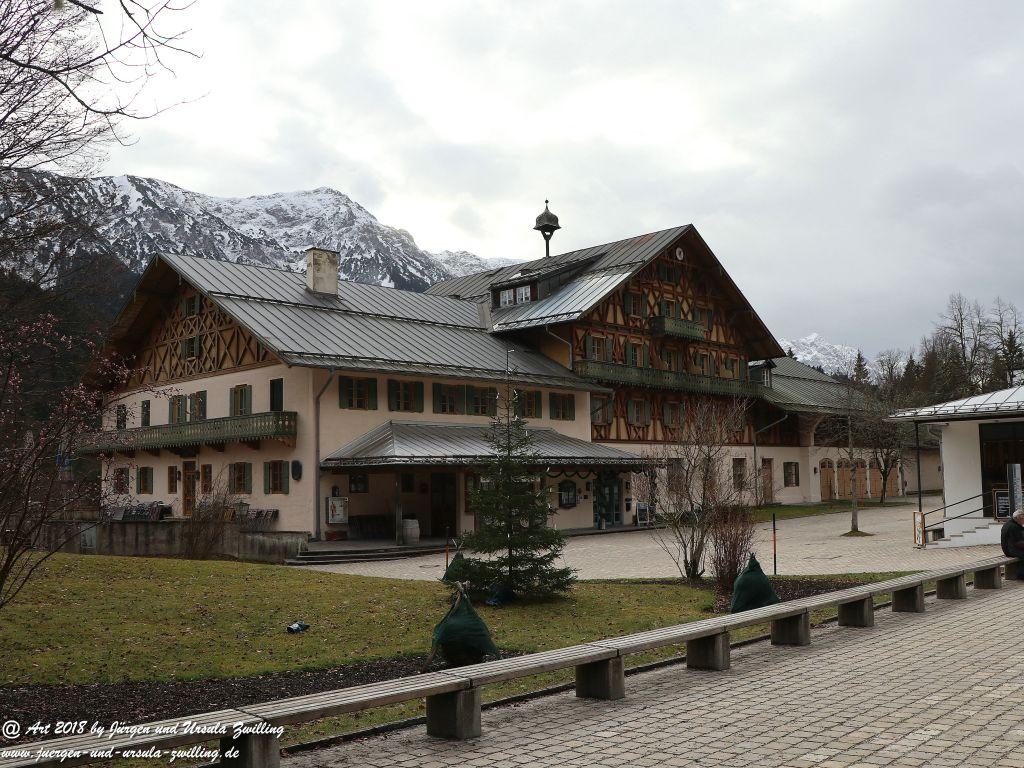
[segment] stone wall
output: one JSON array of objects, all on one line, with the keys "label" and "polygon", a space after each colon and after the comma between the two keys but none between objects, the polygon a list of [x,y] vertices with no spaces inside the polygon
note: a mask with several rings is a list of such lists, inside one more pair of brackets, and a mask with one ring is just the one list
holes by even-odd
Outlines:
[{"label": "stone wall", "polygon": [[[62,552],[123,556],[176,557],[182,556],[182,536],[187,520],[172,519],[155,522],[103,522],[96,524],[90,522],[56,523],[49,525],[44,544],[50,547],[61,545]],[[236,525],[227,525],[215,556],[241,560],[281,564],[285,559],[294,557],[310,538],[307,532],[285,531],[243,531]]]}]

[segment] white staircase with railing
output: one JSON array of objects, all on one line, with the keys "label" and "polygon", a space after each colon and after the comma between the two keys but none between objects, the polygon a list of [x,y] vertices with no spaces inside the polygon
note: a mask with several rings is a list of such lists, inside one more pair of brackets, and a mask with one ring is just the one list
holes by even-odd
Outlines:
[{"label": "white staircase with railing", "polygon": [[[977,494],[915,516],[915,533],[917,545],[926,548],[946,548],[998,544],[1001,537],[1001,528],[1004,521],[984,516],[983,494]],[[928,516],[934,516],[930,521]]]},{"label": "white staircase with railing", "polygon": [[995,521],[991,518],[964,518],[954,522],[961,524],[957,528],[940,538],[926,543],[924,548],[946,548],[996,544],[1000,543],[1001,528],[1004,521]]}]

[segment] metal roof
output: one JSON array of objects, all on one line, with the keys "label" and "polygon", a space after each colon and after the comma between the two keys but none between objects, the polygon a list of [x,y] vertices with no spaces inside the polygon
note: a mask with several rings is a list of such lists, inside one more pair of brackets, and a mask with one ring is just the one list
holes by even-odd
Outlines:
[{"label": "metal roof", "polygon": [[[844,383],[825,374],[793,358],[785,356],[770,360],[774,365],[771,378],[772,386],[760,388],[764,398],[783,410],[794,412],[833,413],[845,413],[850,410],[862,410],[867,406],[863,394]],[[764,360],[750,363],[753,369]]]},{"label": "metal roof", "polygon": [[340,282],[338,297],[310,294],[305,288],[305,276],[301,273],[186,256],[161,254],[159,258],[245,327],[286,364],[427,375],[445,375],[493,380],[504,379],[508,362],[516,381],[556,387],[596,391],[596,387],[547,357],[520,344],[491,335],[485,327],[480,307],[472,302],[369,285]]},{"label": "metal roof", "polygon": [[[492,460],[494,454],[488,435],[492,425],[399,421],[387,421],[322,459],[321,467],[328,468],[384,466],[391,465],[401,466],[421,464],[480,465]],[[534,461],[538,464],[554,465],[615,466],[624,467],[642,465],[646,460],[637,455],[604,445],[596,444],[568,436],[549,428],[532,429]]]},{"label": "metal roof", "polygon": [[1024,416],[1024,386],[1018,386],[925,407],[901,410],[891,415],[889,419],[895,421],[932,422],[940,422],[956,420],[980,420],[1010,416]]}]

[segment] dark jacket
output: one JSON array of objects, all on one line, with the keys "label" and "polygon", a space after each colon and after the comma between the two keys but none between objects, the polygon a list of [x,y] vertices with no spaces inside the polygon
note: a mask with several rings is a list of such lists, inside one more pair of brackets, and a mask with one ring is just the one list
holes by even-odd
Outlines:
[{"label": "dark jacket", "polygon": [[1008,557],[1024,558],[1024,527],[1012,519],[1004,524],[1001,530],[1001,544],[1003,553]]}]

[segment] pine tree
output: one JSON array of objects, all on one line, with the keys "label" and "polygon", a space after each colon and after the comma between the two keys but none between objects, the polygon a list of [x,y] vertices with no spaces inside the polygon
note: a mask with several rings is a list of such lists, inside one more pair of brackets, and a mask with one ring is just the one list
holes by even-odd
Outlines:
[{"label": "pine tree", "polygon": [[521,600],[539,600],[553,597],[568,590],[575,578],[571,568],[555,566],[565,544],[564,534],[548,525],[550,510],[544,485],[535,469],[533,438],[526,422],[518,413],[517,395],[509,380],[505,386],[487,437],[494,457],[482,472],[480,487],[470,495],[470,503],[477,520],[477,529],[465,538],[462,548],[469,553],[447,578],[468,584],[469,592],[479,595],[487,594],[493,585],[510,590]]},{"label": "pine tree", "polygon": [[863,354],[858,349],[852,374],[852,381],[857,384],[864,384],[868,383],[870,376]]}]

